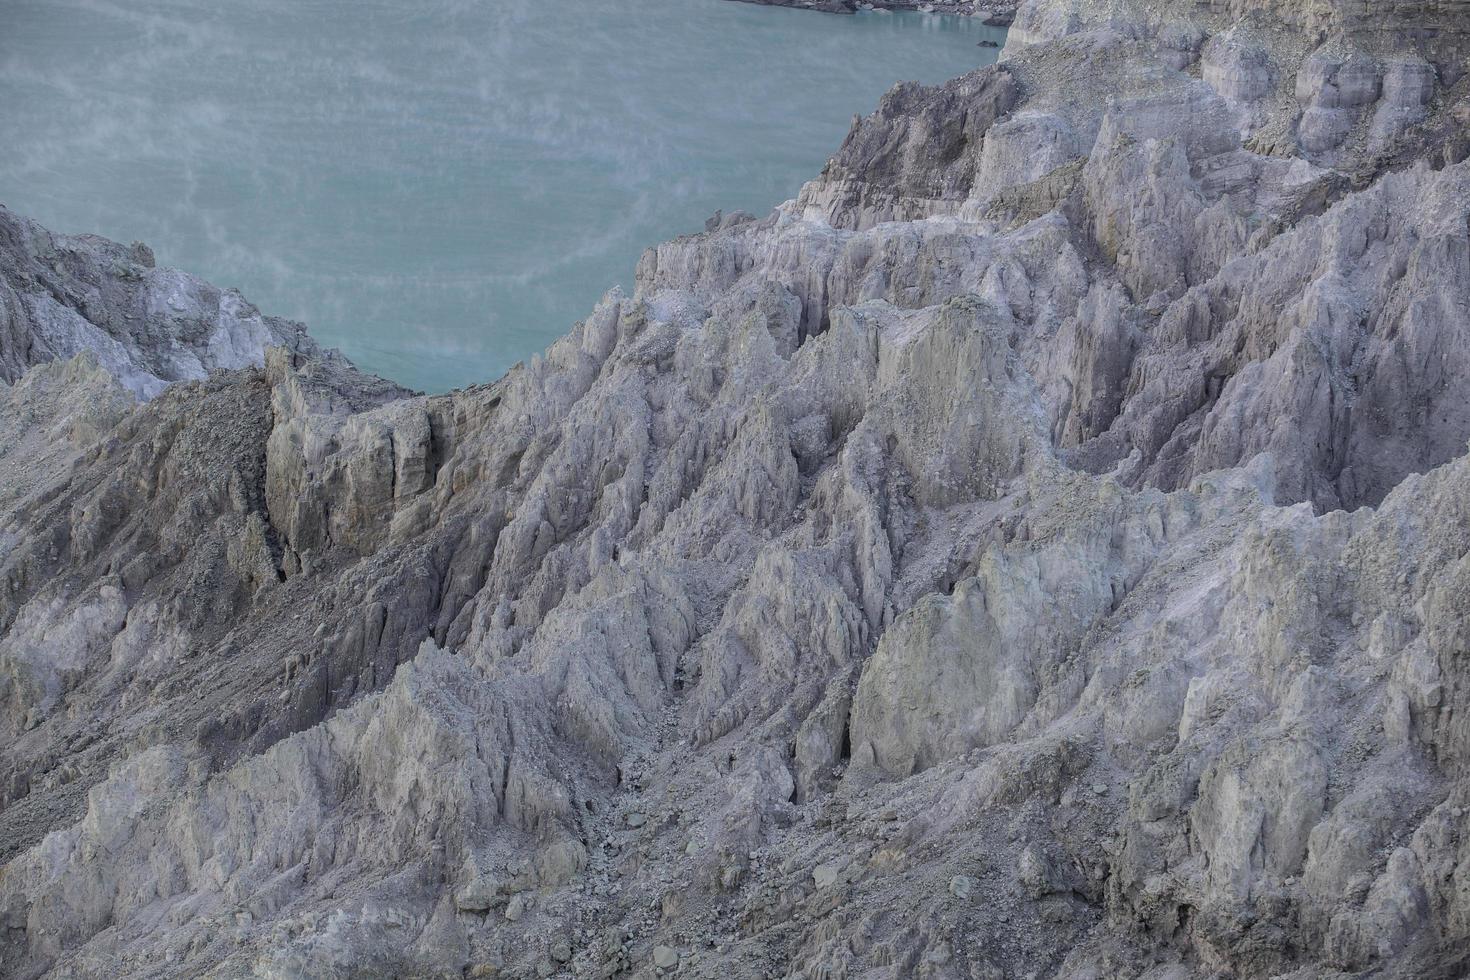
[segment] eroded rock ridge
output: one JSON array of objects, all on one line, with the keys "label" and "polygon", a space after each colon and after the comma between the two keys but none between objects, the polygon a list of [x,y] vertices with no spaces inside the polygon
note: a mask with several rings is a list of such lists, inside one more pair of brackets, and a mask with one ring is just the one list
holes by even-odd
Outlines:
[{"label": "eroded rock ridge", "polygon": [[1470,4],[1024,0],[1000,63],[934,88],[899,85],[851,133],[820,176],[764,219],[737,213],[644,254],[633,296],[614,291],[561,341],[492,384],[425,398],[372,378],[235,296],[159,269],[141,248],[57,237],[0,214],[0,503],[1,973],[18,977],[891,977],[968,978],[1463,977],[1470,960],[1470,89]]}]

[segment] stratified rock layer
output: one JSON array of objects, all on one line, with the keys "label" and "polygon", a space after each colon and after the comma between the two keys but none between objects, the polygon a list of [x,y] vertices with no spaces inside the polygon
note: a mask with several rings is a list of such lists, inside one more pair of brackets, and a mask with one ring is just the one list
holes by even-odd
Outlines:
[{"label": "stratified rock layer", "polygon": [[[645,253],[632,297],[615,291],[549,351],[485,387],[421,398],[376,380],[232,299],[98,239],[60,239],[3,215],[4,390],[0,392],[0,818],[3,972],[20,977],[688,976],[693,977],[1461,977],[1470,966],[1470,364],[1470,101],[1466,4],[1026,2],[1001,64],[933,88],[898,86],[796,198],[761,220],[738,214]],[[149,300],[177,280],[179,304]]]}]

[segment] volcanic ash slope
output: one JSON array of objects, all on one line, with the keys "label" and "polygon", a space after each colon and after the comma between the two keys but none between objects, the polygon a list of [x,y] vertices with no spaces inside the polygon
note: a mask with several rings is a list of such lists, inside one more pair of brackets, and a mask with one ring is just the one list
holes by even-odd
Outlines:
[{"label": "volcanic ash slope", "polygon": [[425,398],[368,377],[243,301],[97,238],[62,238],[1,212],[0,611],[0,972],[13,977],[645,977],[959,978],[1462,977],[1470,963],[1470,327],[1470,5],[1462,3],[1026,1],[1001,63],[935,88],[896,87],[796,199],[761,220],[737,214],[645,253],[632,297],[613,292],[559,343],[491,385]]}]

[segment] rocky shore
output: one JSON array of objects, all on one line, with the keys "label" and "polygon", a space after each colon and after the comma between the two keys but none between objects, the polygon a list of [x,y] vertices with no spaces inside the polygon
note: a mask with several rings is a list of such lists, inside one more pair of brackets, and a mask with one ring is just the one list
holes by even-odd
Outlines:
[{"label": "rocky shore", "polygon": [[770,6],[783,6],[826,13],[851,14],[867,10],[900,10],[951,15],[980,17],[984,23],[996,26],[1008,26],[1013,22],[1020,0],[738,0],[744,2]]},{"label": "rocky shore", "polygon": [[11,977],[1201,978],[1458,978],[1470,967],[1470,5],[1460,0],[1022,0],[1001,63],[934,87],[899,85],[855,127],[821,173],[769,216],[730,215],[643,255],[633,296],[614,291],[546,352],[485,386],[425,398],[370,376],[234,295],[154,265],[146,248],[57,235],[0,211],[0,898],[0,974]]}]

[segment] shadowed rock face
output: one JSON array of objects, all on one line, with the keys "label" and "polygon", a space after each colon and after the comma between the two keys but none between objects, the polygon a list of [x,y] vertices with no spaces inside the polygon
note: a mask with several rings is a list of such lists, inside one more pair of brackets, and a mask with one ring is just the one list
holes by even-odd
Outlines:
[{"label": "shadowed rock face", "polygon": [[614,292],[546,353],[486,386],[425,398],[365,376],[291,327],[98,238],[60,239],[3,214],[0,427],[0,965],[13,977],[695,976],[888,977],[1459,977],[1470,964],[1470,599],[1470,364],[1470,169],[1461,140],[1470,107],[1460,6],[1158,3],[1027,0],[1002,64],[931,89],[898,87],[796,199],[760,220],[737,214],[645,253],[633,297]]}]

